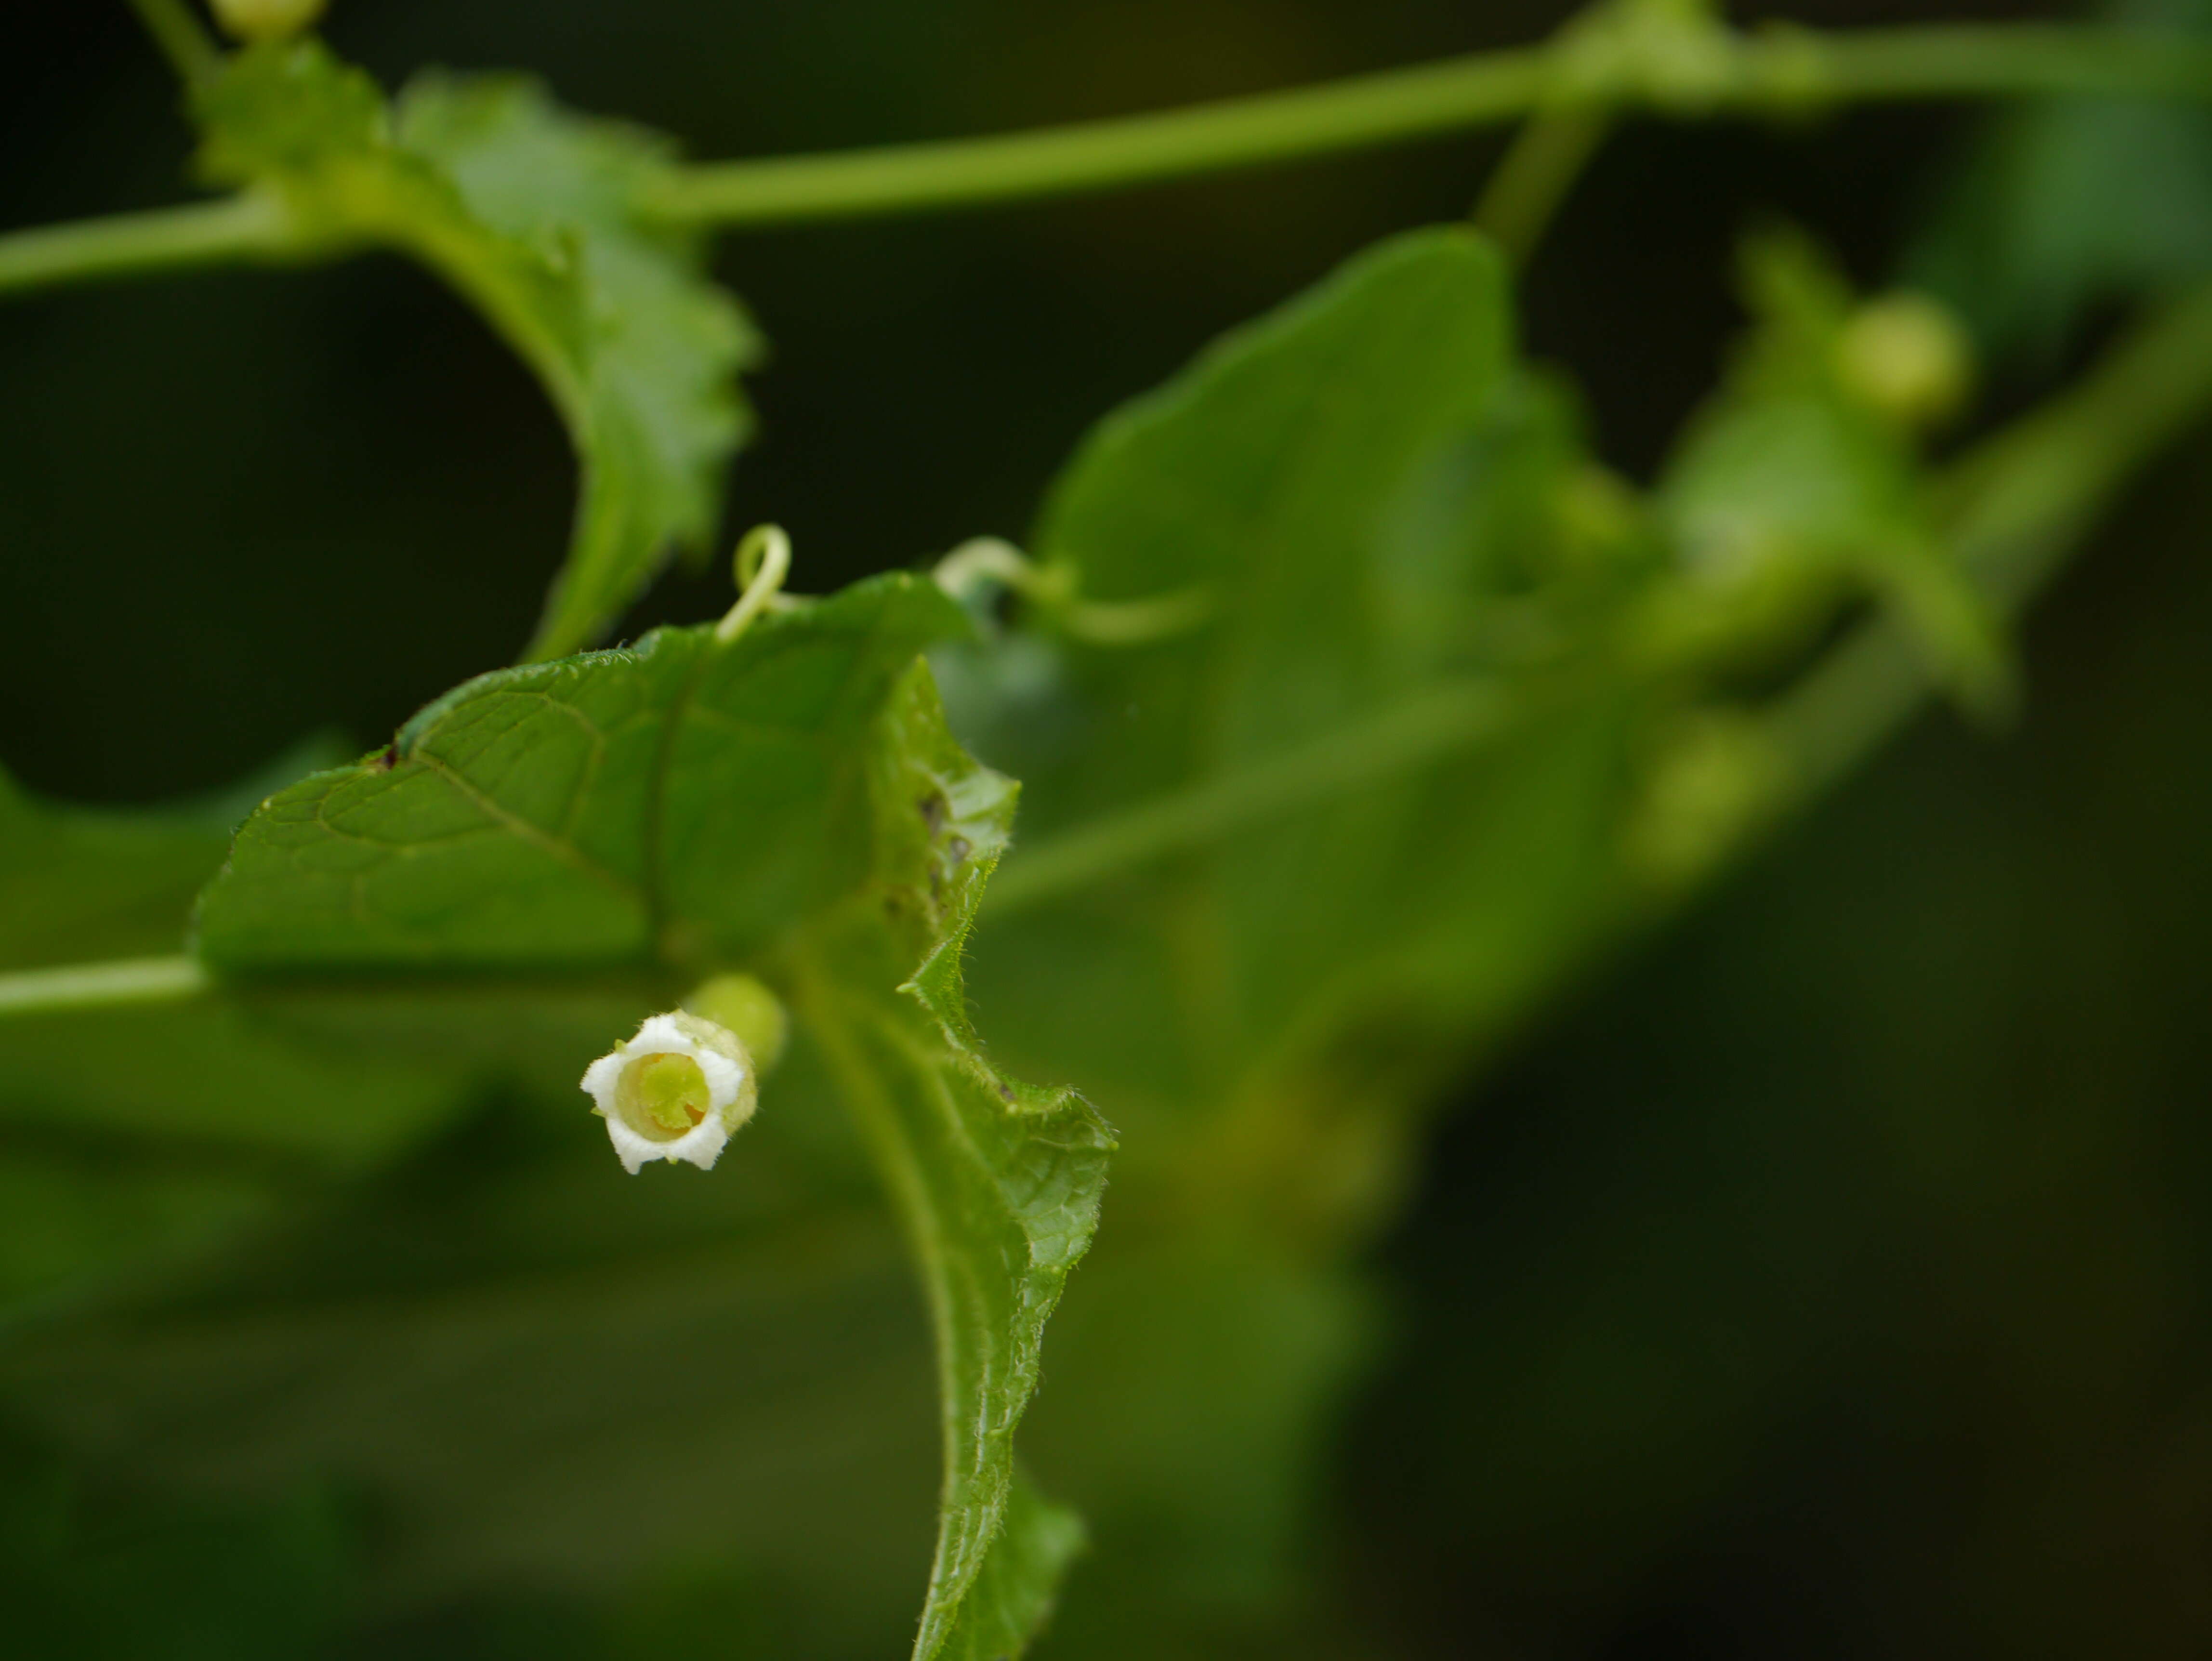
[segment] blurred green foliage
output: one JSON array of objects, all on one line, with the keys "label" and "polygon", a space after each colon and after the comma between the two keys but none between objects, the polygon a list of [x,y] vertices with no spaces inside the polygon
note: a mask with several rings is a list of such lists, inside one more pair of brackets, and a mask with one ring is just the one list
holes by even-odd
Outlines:
[{"label": "blurred green foliage", "polygon": [[[2194,874],[2205,796],[2186,769],[2206,707],[2194,642],[2211,589],[2181,560],[2142,557],[2212,506],[2185,470],[2059,598],[2022,736],[1998,752],[1944,728],[1914,746],[1758,867],[1713,916],[1514,1054],[1421,1176],[1422,1114],[1614,930],[1658,715],[1694,714],[1696,689],[1543,648],[1630,614],[1754,691],[1862,586],[1916,624],[1970,703],[2002,672],[1993,635],[1930,545],[1910,439],[1856,402],[1833,350],[1850,304],[1840,279],[1770,244],[1748,286],[1758,326],[1723,388],[1660,471],[1655,519],[1584,453],[1571,396],[1517,357],[1500,277],[1454,232],[1363,255],[1318,295],[1241,334],[1168,390],[1112,417],[1048,496],[1033,544],[1087,601],[1196,587],[1217,609],[1203,626],[1135,647],[1087,643],[1044,606],[939,653],[956,724],[983,758],[1030,781],[1002,910],[985,919],[969,975],[994,1050],[1022,1073],[1081,1080],[1120,1123],[1127,1145],[1097,1259],[1072,1282],[1024,1449],[1088,1513],[1093,1556],[1070,1583],[1049,1652],[1666,1654],[1959,1649],[2069,1654],[2129,1629],[2139,1652],[2197,1652],[2201,1585],[2203,1144]],[[817,1039],[712,1182],[624,1181],[583,1124],[571,1081],[596,1043],[650,1007],[633,990],[507,988],[75,1017],[0,1031],[7,1591],[33,1644],[57,1654],[882,1654],[903,1643],[936,1482],[926,1339],[860,1150],[828,1102],[838,1060]],[[917,457],[853,435],[838,452],[872,488],[786,461],[763,497],[868,528],[831,562],[896,564],[990,522],[1046,471],[1036,411],[1141,386],[1210,332],[1389,225],[1425,216],[1266,186],[785,254],[804,341],[846,326],[841,284],[873,295],[853,421],[884,420],[869,376],[909,375]],[[0,443],[21,489],[7,579],[50,612],[13,691],[26,772],[54,793],[207,788],[240,757],[253,682],[229,668],[171,700],[223,729],[184,761],[146,748],[167,643],[68,680],[95,631],[66,633],[65,494],[32,489],[47,451]],[[223,805],[133,817],[0,800],[0,947],[9,967],[172,947],[189,897],[222,859]],[[549,518],[507,523],[491,486],[436,487],[444,457],[411,474],[432,553],[398,566],[428,622],[380,692],[416,703],[502,652],[477,539],[495,544],[503,617],[541,579]],[[1333,732],[1370,735],[1409,700],[1445,726],[1493,721],[1501,684],[1540,712],[1505,742],[1271,823],[1235,818],[1236,782]],[[1039,379],[1059,390],[1014,403],[957,329],[1006,330],[977,248],[1025,249],[1069,281],[1104,268]],[[787,49],[848,53],[848,136],[985,15],[888,7]],[[1169,842],[1081,894],[1024,891],[1090,826],[1153,799],[1231,804],[1223,835]],[[1309,67],[1291,49],[1350,25],[1321,11],[1226,7],[1148,21],[1266,79]],[[259,651],[299,599],[234,570],[161,617],[165,634],[238,630],[256,673],[322,684],[293,646]],[[1660,539],[1713,551],[1723,626],[1680,640],[1637,604],[1662,575]],[[264,376],[199,375],[189,340],[172,350],[184,384],[214,387],[222,447],[282,455],[249,439],[273,396]],[[1623,352],[1719,356],[1638,292]],[[1218,287],[1196,307],[1131,278],[1127,243]],[[252,351],[375,328],[371,319],[277,316]],[[1590,221],[1643,190],[1644,147],[1595,179]],[[1194,205],[1249,189],[1287,253]],[[397,536],[374,515],[355,534],[387,593]],[[277,721],[364,720],[341,698],[288,697]],[[112,678],[147,711],[92,749]],[[978,1655],[1028,1623],[994,1585]],[[1126,41],[1127,20],[1071,9],[1067,38]],[[971,467],[915,512],[886,483]],[[1370,52],[1437,23],[1410,9],[1366,25]],[[637,44],[680,104],[682,41]],[[1081,86],[1038,78],[1034,110],[1071,113]],[[1035,1555],[1075,1544],[1056,1512],[1033,1518]],[[1695,833],[1657,863],[1669,880],[1699,873]],[[1118,60],[998,42],[1105,76]],[[50,302],[88,320],[149,295]],[[226,524],[204,501],[143,521]],[[1692,385],[1644,390],[1671,425]]]},{"label": "blurred green foliage", "polygon": [[[2027,106],[1992,118],[1953,167],[1944,206],[1908,254],[1912,281],[1952,301],[1971,319],[1987,346],[2045,368],[2064,351],[2087,313],[2185,286],[2212,265],[2212,111],[2082,99]],[[2203,33],[2212,29],[2212,9],[2201,0],[2114,0],[2100,9],[2117,21],[2144,27]]]}]

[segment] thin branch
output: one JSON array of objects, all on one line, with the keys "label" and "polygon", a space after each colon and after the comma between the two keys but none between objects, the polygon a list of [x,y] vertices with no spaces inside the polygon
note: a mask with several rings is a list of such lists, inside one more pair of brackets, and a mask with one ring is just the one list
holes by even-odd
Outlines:
[{"label": "thin branch", "polygon": [[1504,729],[1522,707],[1485,680],[1444,685],[1284,753],[1119,812],[1018,854],[996,873],[981,901],[983,915],[994,917],[1180,849],[1206,845],[1245,827],[1478,745]]},{"label": "thin branch", "polygon": [[220,68],[222,58],[222,49],[184,0],[129,0],[160,51],[187,85],[204,82]]},{"label": "thin branch", "polygon": [[1541,113],[1526,124],[1492,173],[1473,216],[1475,226],[1495,240],[1515,266],[1524,266],[1576,182],[1601,147],[1613,121],[1607,113],[1583,109]]},{"label": "thin branch", "polygon": [[[1477,129],[1541,112],[1560,121],[1644,110],[1675,116],[1800,113],[1856,101],[2059,94],[2212,100],[2212,42],[2165,33],[2057,26],[1929,26],[1829,35],[1794,28],[1712,35],[1703,55],[1624,52],[1595,64],[1571,40],[1185,109],[988,137],[673,168],[647,189],[637,206],[649,216],[742,227],[909,213],[1048,198],[1328,155]],[[252,197],[0,234],[0,295],[71,282],[227,263],[335,255],[347,247],[290,222],[274,196]],[[173,0],[132,0],[147,17],[180,15],[215,62],[216,50]]]},{"label": "thin branch", "polygon": [[143,275],[258,259],[281,259],[301,246],[280,202],[271,195],[250,193],[213,202],[44,227],[0,235],[0,295],[94,279]]},{"label": "thin branch", "polygon": [[47,1013],[134,1004],[184,1001],[210,991],[213,982],[194,958],[178,956],[88,964],[0,975],[0,1016]]},{"label": "thin branch", "polygon": [[1675,115],[1795,113],[1849,102],[2045,94],[2212,98],[2212,42],[2160,32],[2040,25],[1929,26],[1831,35],[1790,27],[1716,35],[1704,54],[1622,52],[1595,65],[1577,42],[1476,55],[1311,88],[1010,135],[699,166],[673,171],[643,199],[644,210],[671,219],[750,226],[974,207],[1106,190],[1446,136],[1547,110],[1650,110]]}]

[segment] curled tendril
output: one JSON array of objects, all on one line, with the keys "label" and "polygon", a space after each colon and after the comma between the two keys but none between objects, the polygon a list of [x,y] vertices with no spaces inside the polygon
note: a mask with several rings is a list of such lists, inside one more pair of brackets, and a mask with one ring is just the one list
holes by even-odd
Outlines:
[{"label": "curled tendril", "polygon": [[1123,601],[1086,600],[1080,596],[1075,568],[1061,563],[1041,567],[1003,538],[983,537],[964,542],[947,554],[933,569],[934,581],[951,597],[967,605],[987,582],[1013,591],[1053,618],[1069,636],[1091,644],[1106,646],[1142,644],[1185,633],[1209,621],[1216,607],[1210,587],[1200,584],[1141,599]]},{"label": "curled tendril", "polygon": [[765,523],[747,532],[738,545],[732,562],[740,597],[715,626],[714,637],[717,643],[726,645],[737,639],[758,613],[773,606],[794,603],[780,592],[792,564],[792,548],[789,537],[781,526]]}]

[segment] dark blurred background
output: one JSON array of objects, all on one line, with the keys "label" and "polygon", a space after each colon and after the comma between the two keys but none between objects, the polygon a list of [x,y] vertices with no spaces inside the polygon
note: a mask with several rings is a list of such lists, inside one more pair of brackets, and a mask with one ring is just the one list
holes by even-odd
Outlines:
[{"label": "dark blurred background", "polygon": [[[1634,1658],[1897,1654],[2199,1655],[2212,1648],[2212,1019],[2206,740],[2212,733],[2212,443],[2161,465],[2040,606],[2028,633],[2029,714],[2002,739],[1966,733],[1940,714],[1740,874],[1703,913],[1554,1015],[1448,1119],[1416,1206],[1387,1247],[1390,1332],[1333,1456],[1325,1558],[1376,1653]],[[562,545],[573,478],[556,425],[522,370],[454,299],[394,259],[301,272],[236,271],[10,301],[0,317],[0,762],[33,788],[70,800],[143,804],[222,785],[317,728],[368,747],[433,694],[515,653]],[[774,516],[795,534],[798,587],[817,591],[988,532],[1020,536],[1045,479],[1091,419],[1382,233],[1464,213],[1498,143],[1482,138],[1047,208],[725,238],[717,269],[757,313],[775,355],[753,385],[763,435],[736,464],[728,530]],[[423,64],[536,70],[569,103],[663,127],[704,157],[951,135],[1249,91],[1529,39],[1559,20],[1558,5],[1406,0],[844,1],[337,0],[327,33],[390,82]],[[1966,128],[1957,113],[1887,110],[1793,130],[1635,125],[1606,151],[1527,277],[1529,344],[1580,379],[1607,457],[1641,476],[1712,376],[1736,319],[1725,274],[1736,234],[1778,213],[1816,228],[1865,282],[1893,270]],[[0,225],[178,200],[186,137],[167,73],[121,4],[46,3],[0,22]],[[727,601],[715,574],[666,580],[626,628],[710,615]],[[1787,14],[1839,26],[1927,16],[1928,7],[1833,3]]]}]

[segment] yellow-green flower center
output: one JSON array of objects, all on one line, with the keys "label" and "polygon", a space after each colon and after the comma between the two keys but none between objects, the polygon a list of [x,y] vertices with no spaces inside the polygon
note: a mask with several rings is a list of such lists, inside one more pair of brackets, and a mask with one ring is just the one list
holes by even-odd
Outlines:
[{"label": "yellow-green flower center", "polygon": [[672,1141],[685,1134],[702,1123],[711,1108],[711,1092],[700,1065],[690,1056],[657,1052],[631,1060],[620,1074],[616,1094],[617,1109],[626,1123],[638,1134],[656,1141]]}]

